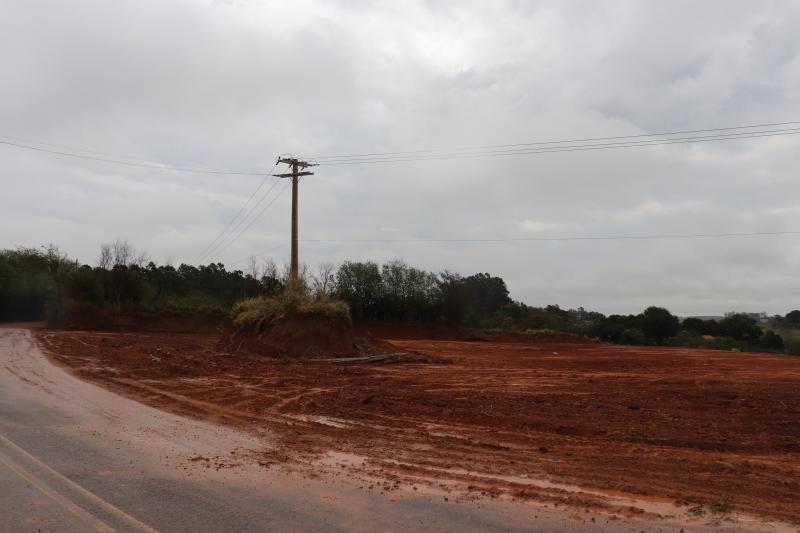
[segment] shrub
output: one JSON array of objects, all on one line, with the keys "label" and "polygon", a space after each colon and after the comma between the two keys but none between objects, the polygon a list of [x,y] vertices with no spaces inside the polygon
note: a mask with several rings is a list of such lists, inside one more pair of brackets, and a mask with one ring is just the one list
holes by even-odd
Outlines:
[{"label": "shrub", "polygon": [[634,345],[644,345],[649,344],[647,338],[641,330],[633,328],[625,329],[622,333],[619,341],[621,344]]},{"label": "shrub", "polygon": [[665,340],[662,344],[666,346],[691,348],[700,347],[707,347],[710,342],[702,337],[703,336],[690,331],[680,331],[678,334]]},{"label": "shrub", "polygon": [[236,327],[241,330],[252,329],[258,329],[264,322],[282,315],[293,315],[305,317],[316,317],[349,322],[351,321],[349,307],[345,302],[324,298],[313,298],[303,293],[295,291],[287,291],[280,295],[273,297],[250,298],[237,303],[232,310],[232,318]]},{"label": "shrub", "polygon": [[791,330],[782,332],[785,343],[785,353],[789,355],[800,355],[800,330]]},{"label": "shrub", "polygon": [[767,350],[774,351],[783,352],[784,348],[784,341],[782,337],[773,331],[769,330],[770,331],[766,331],[759,341],[759,346]]},{"label": "shrub", "polygon": [[751,348],[748,342],[735,339],[730,337],[720,336],[704,342],[703,348],[718,350],[741,351],[747,351]]}]

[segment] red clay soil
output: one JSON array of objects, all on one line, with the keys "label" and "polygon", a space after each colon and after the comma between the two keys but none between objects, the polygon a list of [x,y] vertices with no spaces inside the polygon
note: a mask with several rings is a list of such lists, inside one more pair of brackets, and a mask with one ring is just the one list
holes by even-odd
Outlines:
[{"label": "red clay soil", "polygon": [[333,320],[322,317],[307,317],[290,315],[271,320],[256,332],[229,330],[222,338],[219,345],[220,349],[236,353],[246,350],[255,354],[274,355],[293,357],[313,357],[352,356],[358,354],[353,335],[352,326],[348,321]]},{"label": "red clay soil", "polygon": [[331,450],[364,456],[388,480],[459,481],[473,493],[569,503],[576,493],[540,480],[583,487],[582,505],[605,506],[600,496],[592,502],[592,494],[632,494],[648,499],[725,509],[800,523],[800,357],[671,348],[621,347],[567,337],[544,339],[496,338],[458,333],[460,340],[422,339],[412,331],[377,326],[369,331],[397,348],[444,360],[452,364],[336,365],[329,361],[289,359],[220,351],[218,332],[177,334],[144,332],[42,331],[39,338],[52,357],[81,376],[157,407],[252,430],[269,429],[281,444],[263,457],[268,462],[315,456]]}]

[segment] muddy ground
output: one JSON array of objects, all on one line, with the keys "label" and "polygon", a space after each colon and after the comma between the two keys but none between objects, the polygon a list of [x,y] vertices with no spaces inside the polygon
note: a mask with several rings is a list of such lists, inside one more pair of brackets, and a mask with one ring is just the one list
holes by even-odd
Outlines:
[{"label": "muddy ground", "polygon": [[298,361],[226,350],[218,329],[208,327],[205,333],[69,331],[40,331],[37,336],[52,358],[87,379],[163,409],[273,435],[277,446],[256,453],[264,466],[320,465],[319,457],[353,476],[363,475],[373,490],[390,491],[399,484],[442,487],[460,497],[507,497],[614,511],[632,497],[688,514],[724,515],[731,511],[800,524],[800,357],[669,348],[615,346],[567,337],[521,339],[450,334],[445,330],[374,326],[368,332],[392,345],[448,363],[335,365],[328,361]]}]

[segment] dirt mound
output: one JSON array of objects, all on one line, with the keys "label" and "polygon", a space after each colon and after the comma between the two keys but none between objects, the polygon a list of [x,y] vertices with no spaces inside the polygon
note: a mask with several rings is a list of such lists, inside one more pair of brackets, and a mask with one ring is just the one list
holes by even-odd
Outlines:
[{"label": "dirt mound", "polygon": [[341,364],[400,364],[404,363],[431,364],[450,364],[449,360],[422,354],[414,350],[400,347],[393,343],[376,337],[368,332],[360,331],[361,336],[353,336],[353,332],[349,324],[332,324],[330,319],[315,317],[295,317],[291,319],[282,318],[275,324],[264,326],[260,334],[229,329],[218,345],[220,349],[239,354],[246,353],[252,356],[263,356],[318,359],[333,362],[340,358],[352,358],[352,361],[340,361]]},{"label": "dirt mound", "polygon": [[274,356],[310,357],[351,356],[359,353],[354,341],[352,324],[349,319],[319,315],[308,315],[300,313],[284,313],[262,320],[254,331],[231,330],[223,339],[222,343],[225,348],[238,352],[244,349],[254,354]]},{"label": "dirt mound", "polygon": [[348,321],[316,316],[306,316],[290,314],[274,319],[268,324],[266,332],[261,338],[262,342],[278,351],[283,355],[312,356],[341,355],[350,355],[356,353],[353,336],[352,324]]}]

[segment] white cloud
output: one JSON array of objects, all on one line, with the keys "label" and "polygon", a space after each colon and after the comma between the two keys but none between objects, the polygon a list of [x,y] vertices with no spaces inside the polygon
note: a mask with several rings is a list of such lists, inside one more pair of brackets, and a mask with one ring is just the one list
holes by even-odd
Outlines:
[{"label": "white cloud", "polygon": [[[0,58],[7,74],[0,79],[0,133],[193,166],[270,170],[278,152],[318,155],[392,151],[682,130],[797,119],[800,115],[800,4],[791,0],[644,1],[432,2],[251,1],[119,0],[6,2],[0,22]],[[301,184],[301,238],[357,239],[484,238],[553,234],[614,235],[794,230],[800,188],[797,137],[477,160],[324,167]],[[683,313],[718,313],[735,307],[780,312],[797,305],[796,271],[800,260],[800,237],[717,240],[536,243],[303,243],[301,250],[304,261],[402,258],[429,270],[490,271],[505,277],[515,297],[533,304],[551,303],[626,312],[659,302]],[[93,261],[99,243],[123,236],[158,258],[191,261],[215,237],[257,185],[261,178],[156,172],[69,159],[0,146],[0,247],[57,242],[84,261]],[[288,193],[217,259],[230,262],[276,247],[289,236]],[[280,261],[288,249],[272,251]]]},{"label": "white cloud", "polygon": [[547,232],[552,231],[560,227],[560,225],[548,222],[535,221],[531,220],[525,220],[519,223],[518,222],[518,227],[527,233],[543,233]]}]

